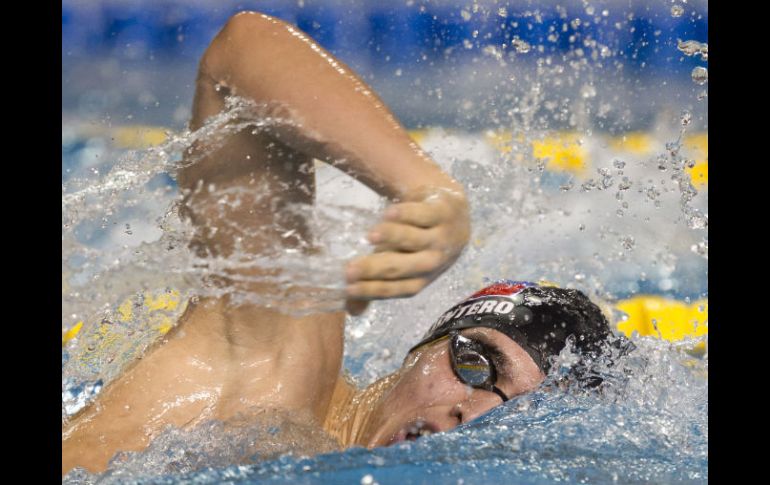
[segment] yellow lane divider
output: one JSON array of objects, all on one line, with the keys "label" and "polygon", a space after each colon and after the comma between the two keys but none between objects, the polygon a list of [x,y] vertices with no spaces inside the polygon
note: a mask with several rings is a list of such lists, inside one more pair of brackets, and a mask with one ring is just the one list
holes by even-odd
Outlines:
[{"label": "yellow lane divider", "polygon": [[69,329],[63,332],[62,337],[62,345],[64,345],[71,340],[77,336],[83,325],[83,321],[79,321]]},{"label": "yellow lane divider", "polygon": [[[137,316],[134,310],[135,304],[133,299],[127,299],[117,307],[116,320],[124,323],[128,323],[135,319],[144,320],[149,327],[162,335],[167,333],[176,323],[176,318],[186,306],[186,301],[183,305],[180,293],[175,290],[163,291],[154,294],[148,293],[143,295],[143,307]],[[66,344],[73,339],[77,337],[84,325],[83,321],[78,321],[76,324],[62,332],[62,345]],[[98,335],[103,338],[110,336],[113,332],[108,322],[103,322],[95,330]]]},{"label": "yellow lane divider", "polygon": [[117,148],[128,149],[141,149],[159,145],[166,141],[167,137],[167,129],[160,127],[140,125],[132,125],[130,126],[121,126],[112,130],[112,137]]},{"label": "yellow lane divider", "polygon": [[[650,295],[640,295],[617,302],[614,306],[629,317],[617,324],[617,329],[630,338],[635,333],[641,336],[650,336],[673,342],[708,335],[708,299],[702,299],[691,303]],[[177,310],[183,310],[181,295],[178,291],[171,290],[142,296],[144,309],[147,313],[141,317],[149,319],[149,325],[162,335],[166,333],[176,324]],[[120,321],[129,322],[134,316],[133,310],[134,304],[131,298],[119,305],[117,312]],[[62,345],[75,338],[83,327],[83,320],[62,332]],[[107,337],[109,325],[102,324],[96,331],[103,337]],[[701,352],[705,349],[705,343],[699,343],[693,350]],[[541,281],[541,284],[552,286],[551,282]]]},{"label": "yellow lane divider", "polygon": [[[553,132],[531,141],[532,157],[546,160],[546,169],[555,172],[569,172],[579,176],[585,175],[590,168],[590,154],[584,143],[586,137],[576,132]],[[141,149],[162,144],[167,138],[168,129],[160,126],[140,125],[128,125],[111,128],[84,127],[81,131],[84,135],[109,137],[117,148],[126,149]],[[708,181],[708,133],[694,133],[686,136],[683,143],[684,154],[695,161],[695,165],[687,170],[691,177],[693,185],[699,189],[707,187]],[[607,145],[611,150],[638,156],[652,155],[656,146],[656,140],[647,132],[630,132],[625,134],[608,138]],[[522,133],[515,135],[510,131],[488,130],[481,135],[487,143],[500,153],[507,154],[511,152],[514,144],[527,143]],[[411,137],[417,144],[422,144],[432,128],[408,131]]]},{"label": "yellow lane divider", "polygon": [[[708,334],[708,299],[703,299],[688,303],[658,296],[644,295],[639,295],[616,303],[615,307],[628,315],[627,320],[617,323],[617,328],[626,335],[630,337],[635,332],[642,336],[651,336],[674,342],[689,338],[699,337]],[[699,343],[694,350],[701,352],[705,350],[705,343]]]},{"label": "yellow lane divider", "polygon": [[557,133],[532,142],[532,153],[535,158],[543,159],[547,159],[546,169],[553,171],[560,171],[569,172],[579,175],[583,175],[586,171],[588,167],[587,162],[588,154],[579,135],[575,133]]},{"label": "yellow lane divider", "polygon": [[613,137],[609,139],[608,146],[612,149],[619,152],[625,152],[637,155],[646,155],[651,154],[654,144],[654,140],[652,136],[644,132],[630,132],[623,135]]},{"label": "yellow lane divider", "polygon": [[708,181],[708,136],[705,132],[691,135],[685,137],[683,144],[685,154],[692,157],[696,164],[691,168],[686,169],[691,176],[692,184],[698,189],[707,187]]}]

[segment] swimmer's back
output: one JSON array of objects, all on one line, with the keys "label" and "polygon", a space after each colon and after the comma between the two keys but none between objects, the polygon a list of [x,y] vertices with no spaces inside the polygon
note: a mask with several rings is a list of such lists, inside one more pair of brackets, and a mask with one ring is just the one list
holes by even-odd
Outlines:
[{"label": "swimmer's back", "polygon": [[177,326],[103,391],[97,402],[74,419],[63,431],[62,473],[76,466],[85,466],[91,471],[103,471],[115,451],[140,451],[168,425],[188,427],[209,419],[227,420],[239,413],[253,412],[255,408],[306,411],[319,423],[323,422],[341,366],[343,313],[324,314],[295,318],[267,308],[251,306],[228,308],[221,302],[203,301],[190,305]]}]

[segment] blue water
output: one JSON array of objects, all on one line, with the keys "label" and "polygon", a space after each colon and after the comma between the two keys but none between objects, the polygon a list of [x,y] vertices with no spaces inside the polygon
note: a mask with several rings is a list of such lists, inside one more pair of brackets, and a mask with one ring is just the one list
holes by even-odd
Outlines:
[{"label": "blue water", "polygon": [[[694,343],[678,346],[654,340],[636,339],[639,349],[612,373],[611,386],[601,395],[575,391],[543,391],[514,400],[474,422],[449,432],[377,450],[354,449],[306,457],[290,454],[279,457],[255,455],[235,462],[231,450],[243,445],[241,438],[199,430],[188,433],[171,430],[144,452],[125,454],[101,477],[74,471],[66,478],[66,483],[396,483],[520,483],[706,483],[708,474],[708,361],[683,352]],[[493,230],[485,246],[469,250],[447,276],[413,299],[374,304],[365,315],[349,322],[344,366],[363,384],[396,368],[405,351],[440,310],[468,292],[472,267],[495,277],[494,271],[508,272],[507,265],[515,266],[523,279],[536,277],[543,268],[530,254],[552,261],[560,252],[543,252],[544,245],[560,244],[562,233],[575,235],[578,220],[556,217],[565,200],[591,201],[591,194],[564,194],[546,182],[541,187],[551,218],[522,214],[522,228],[513,232],[525,235],[518,243]],[[652,293],[660,294],[656,239],[644,243],[638,234],[639,244],[623,259],[612,261],[601,277],[605,290],[618,298],[639,291],[622,291],[637,281],[627,279],[628,268],[641,267],[651,276],[642,281]],[[91,139],[69,140],[63,147],[63,166],[81,176],[93,167],[104,170],[125,152]],[[679,278],[669,293],[699,296],[706,287],[707,261],[686,250],[672,253],[677,263],[667,275]],[[68,394],[62,398],[75,409],[101,390],[100,369],[89,369],[87,382],[63,381]],[[495,197],[503,209],[507,204],[490,182],[491,195],[482,190],[471,192],[472,207],[495,216],[500,208],[483,203]],[[98,231],[98,227],[81,239],[92,248],[120,244],[128,235]],[[586,234],[587,251],[611,255],[617,241]],[[562,282],[582,266],[581,258],[554,268],[545,278]],[[173,180],[162,174],[150,178],[147,186],[174,188]],[[256,427],[246,433],[259,440],[271,441],[272,433]],[[680,224],[671,227],[697,242],[699,231],[690,232]],[[461,150],[451,146],[446,153],[436,153],[439,162]],[[600,213],[592,212],[587,224],[598,227]],[[677,204],[664,205],[661,213],[678,212]],[[62,369],[71,359],[63,348]],[[590,202],[590,207],[601,207],[601,197]],[[109,163],[89,162],[93,155]],[[640,214],[652,209],[634,205]],[[532,188],[524,178],[521,187]],[[474,220],[485,219],[477,212]]]},{"label": "blue water", "polygon": [[[483,484],[492,483],[541,484],[559,483],[706,483],[708,478],[707,361],[694,358],[658,341],[640,339],[638,348],[615,369],[604,373],[607,386],[600,394],[574,389],[565,390],[549,389],[547,384],[537,392],[514,399],[472,422],[447,432],[384,448],[369,450],[358,448],[310,457],[286,455],[259,463],[225,466],[217,465],[181,474],[196,460],[201,450],[195,443],[176,438],[143,454],[133,454],[123,465],[102,475],[97,483],[268,483],[272,484],[331,483],[427,484],[439,483]],[[72,473],[67,481],[91,480],[95,477]],[[209,448],[211,460],[217,462],[216,453]],[[185,459],[187,452],[196,459]]]},{"label": "blue water", "polygon": [[[243,445],[240,438],[198,430],[189,434],[169,431],[144,452],[124,455],[102,476],[92,476],[76,470],[67,476],[66,483],[393,483],[506,483],[529,484],[552,483],[706,483],[708,474],[708,361],[692,357],[682,350],[695,344],[677,346],[649,339],[635,339],[640,348],[615,371],[611,387],[601,395],[575,391],[543,391],[514,400],[474,422],[449,432],[377,450],[354,449],[308,457],[289,454],[279,457],[254,455],[234,466],[231,450]],[[452,283],[468,277],[467,268],[479,268],[486,274],[509,270],[500,264],[515,256],[523,259],[514,264],[524,279],[536,276],[542,269],[536,261],[527,264],[528,254],[554,259],[554,253],[541,254],[543,245],[558,243],[561,231],[573,235],[578,221],[566,218],[566,230],[556,216],[523,224],[524,229],[549,236],[524,237],[529,243],[514,243],[504,234],[490,237],[486,246],[468,251],[455,269],[414,299],[374,304],[368,313],[348,323],[345,368],[364,384],[395,369],[409,344],[424,330],[440,310],[468,292],[469,283]],[[630,254],[636,259],[616,260],[602,279],[606,289],[618,298],[639,291],[622,292],[631,285],[623,268],[638,265],[651,275],[642,281],[652,293],[662,294],[655,271],[657,245],[641,242]],[[90,155],[113,161],[125,152],[98,143],[92,138],[63,144],[63,165],[76,174],[88,173]],[[707,262],[690,252],[676,253],[677,267],[689,260],[692,264],[669,274],[680,278],[670,293],[699,296],[706,287]],[[63,381],[69,395],[63,397],[72,408],[81,406],[102,388],[99,371],[91,369],[87,382]],[[94,230],[82,242],[96,248],[120,243],[126,235]],[[610,254],[616,241],[585,236],[590,250]],[[566,196],[546,183],[542,186],[553,211],[564,205],[559,198]],[[555,269],[551,278],[562,282],[583,263],[579,260]],[[475,209],[489,211],[483,191],[470,193]],[[149,186],[175,186],[167,174],[150,178]],[[272,435],[257,427],[248,434],[269,442]],[[495,257],[502,247],[512,252],[504,260]],[[63,371],[71,356],[63,348]],[[680,225],[675,226],[684,238],[690,233]],[[677,212],[676,205],[665,205],[664,210]],[[574,194],[582,200],[590,200],[589,194]],[[105,164],[93,163],[95,167],[105,170]],[[593,212],[588,225],[599,215]],[[449,148],[449,156],[459,149]]]}]

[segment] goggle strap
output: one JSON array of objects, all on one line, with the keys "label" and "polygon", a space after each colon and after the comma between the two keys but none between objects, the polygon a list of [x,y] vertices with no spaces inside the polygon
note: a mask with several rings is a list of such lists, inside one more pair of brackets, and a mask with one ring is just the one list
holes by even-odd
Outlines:
[{"label": "goggle strap", "polygon": [[492,385],[491,390],[497,394],[502,400],[504,402],[510,401],[509,400],[509,398],[505,395],[501,389],[496,386]]}]

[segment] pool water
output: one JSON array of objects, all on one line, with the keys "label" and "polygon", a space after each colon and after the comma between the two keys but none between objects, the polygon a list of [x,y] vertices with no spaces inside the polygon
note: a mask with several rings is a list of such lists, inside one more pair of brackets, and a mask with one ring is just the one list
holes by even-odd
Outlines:
[{"label": "pool water", "polygon": [[[73,470],[66,480],[107,483],[149,479],[158,483],[244,481],[276,483],[352,482],[371,483],[422,482],[483,483],[501,479],[518,483],[658,483],[707,481],[708,405],[707,356],[695,357],[687,352],[705,339],[679,343],[637,337],[635,356],[624,358],[623,368],[610,370],[612,386],[601,395],[552,390],[522,397],[459,429],[385,449],[339,451],[313,443],[293,448],[249,447],[248,443],[278,441],[268,425],[251,423],[237,433],[216,429],[216,422],[192,431],[167,430],[146,452],[121,454],[106,473],[97,477]],[[489,279],[514,275],[522,279],[544,279],[588,290],[595,298],[609,303],[639,292],[640,272],[648,271],[651,288],[684,301],[704,295],[708,257],[693,249],[705,231],[684,223],[680,192],[675,188],[659,195],[659,207],[642,192],[630,197],[628,216],[618,217],[617,186],[606,190],[563,189],[578,174],[525,160],[515,166],[488,133],[456,133],[435,129],[413,134],[439,163],[468,185],[475,222],[473,242],[450,273],[413,299],[374,303],[366,314],[348,321],[345,366],[362,385],[396,368],[408,348],[443,309]],[[164,290],[127,299],[130,305],[113,305],[112,315],[87,325],[63,349],[63,372],[68,378],[65,416],[80,408],[129,361],[163,333],[182,311],[186,294]],[[365,216],[347,215],[348,232],[354,245],[381,204],[371,192],[329,168],[318,167],[319,203],[343,209],[354,203]],[[659,169],[621,149],[611,149],[612,140],[596,137],[583,140],[586,151],[571,154],[599,161],[637,182]],[[144,231],[127,231],[122,220],[81,244],[109,252],[140,236],[147,241],[129,247],[137,248],[158,237],[152,224]],[[136,286],[148,279],[160,288],[182,287],[172,276],[153,272],[138,275]],[[351,255],[349,248],[336,254],[327,253],[315,262],[329,269]],[[137,157],[164,158],[141,151],[115,155],[118,167],[134,165]],[[165,191],[157,179],[134,190]],[[102,296],[121,302],[124,295],[113,288]],[[649,153],[665,146],[665,141],[650,139]],[[163,206],[156,201],[143,209],[162,214]],[[136,267],[141,255],[123,260],[128,268]],[[83,147],[72,154],[76,161],[89,155]],[[340,287],[342,279],[329,278],[329,288]],[[288,429],[289,422],[278,420],[273,427]],[[615,324],[623,321],[623,314],[615,309]],[[706,196],[707,186],[700,185],[699,197]],[[669,228],[665,238],[659,232],[662,226]],[[104,342],[125,342],[105,347]],[[562,357],[569,366],[569,351]],[[626,165],[616,163],[621,155]]]},{"label": "pool water", "polygon": [[[253,441],[276,439],[276,431],[252,424],[237,432],[224,433],[213,422],[190,432],[170,431],[159,437],[146,451],[117,457],[112,468],[98,478],[99,483],[225,483],[432,483],[556,483],[705,483],[708,477],[707,360],[697,359],[656,339],[640,339],[636,353],[620,368],[603,375],[613,384],[600,395],[550,389],[514,399],[477,420],[448,432],[373,450],[358,448],[306,457],[308,448],[297,447],[293,452],[278,457]],[[89,483],[98,479],[76,470],[67,475],[67,483]],[[263,452],[244,453],[244,448]],[[231,463],[235,455],[239,464]]]},{"label": "pool water", "polygon": [[[405,353],[442,311],[493,279],[547,280],[583,291],[602,305],[617,327],[632,317],[621,311],[623,299],[645,295],[675,299],[681,307],[678,323],[707,326],[708,270],[708,107],[702,80],[689,78],[694,57],[677,47],[668,7],[662,13],[619,12],[610,1],[609,29],[640,29],[661,40],[643,61],[615,50],[605,58],[597,45],[559,45],[563,56],[537,50],[537,43],[508,55],[476,44],[468,57],[441,65],[437,58],[416,66],[397,59],[384,70],[368,70],[366,61],[351,59],[409,128],[414,140],[468,189],[473,223],[471,242],[454,267],[415,298],[373,303],[365,314],[347,320],[345,367],[361,387],[398,368]],[[172,327],[191,296],[202,294],[201,279],[244,263],[281,268],[285,278],[308,278],[320,291],[318,311],[342,307],[343,263],[367,250],[361,239],[385,205],[373,192],[330,167],[317,164],[317,207],[295,207],[310,219],[324,251],[302,260],[289,253],[244,261],[202,261],[186,249],[190,229],[174,209],[179,194],[173,176],[184,149],[197,140],[221,137],[235,118],[260,130],[272,122],[264,112],[234,99],[231,110],[193,134],[182,129],[192,95],[189,83],[174,94],[128,78],[126,92],[136,92],[136,103],[118,95],[112,87],[74,94],[84,71],[112,81],[130,62],[106,57],[69,63],[63,50],[66,101],[62,129],[62,422],[87,404],[129,363]],[[105,474],[93,475],[76,469],[65,477],[65,483],[480,483],[708,483],[708,335],[668,341],[664,321],[654,317],[644,335],[631,336],[637,348],[610,368],[605,361],[594,363],[608,385],[599,393],[548,386],[514,400],[455,430],[384,448],[337,450],[328,438],[279,415],[269,422],[247,420],[232,426],[210,421],[190,430],[168,429],[144,452],[119,454]],[[648,75],[640,63],[662,66],[681,57],[687,68],[668,79]],[[185,65],[169,63],[168,79],[194,78],[194,58]],[[574,357],[566,348],[553,371],[554,377],[567,371]],[[156,79],[165,75],[157,60],[138,64]],[[489,18],[531,17],[511,10],[487,12]],[[579,19],[602,15],[603,3],[589,16],[587,6],[576,3]],[[693,21],[708,8],[690,4]],[[560,11],[549,5],[542,10],[557,19]],[[394,20],[372,14],[381,27]],[[609,35],[602,41],[610,46],[621,41]],[[580,22],[568,22],[570,31],[580,32]],[[277,303],[276,295],[265,295],[263,303]]]}]

